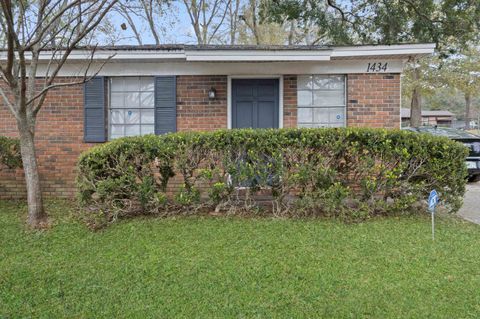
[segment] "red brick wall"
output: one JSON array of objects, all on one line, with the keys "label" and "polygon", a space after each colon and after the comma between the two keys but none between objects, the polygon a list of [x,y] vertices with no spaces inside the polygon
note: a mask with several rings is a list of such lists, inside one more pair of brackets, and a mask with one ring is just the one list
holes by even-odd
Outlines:
[{"label": "red brick wall", "polygon": [[283,101],[284,115],[283,124],[284,128],[293,128],[297,127],[297,75],[284,75],[283,97]]},{"label": "red brick wall", "polygon": [[371,127],[400,128],[400,74],[349,74],[347,82],[347,126],[358,127]]},{"label": "red brick wall", "polygon": [[[227,128],[227,76],[177,76],[177,131],[209,131],[223,128]],[[213,101],[208,98],[208,92],[212,87],[216,89],[216,97]]]},{"label": "red brick wall", "polygon": [[[75,169],[77,160],[80,153],[94,144],[83,143],[83,86],[57,88],[52,90],[48,94],[43,107],[38,115],[35,140],[43,193],[47,196],[54,196],[67,197],[75,194]],[[22,170],[5,170],[0,172],[0,198],[19,198],[25,196],[24,178]],[[16,137],[16,123],[6,106],[0,100],[0,135]],[[65,81],[65,79],[59,79],[58,82]]]}]

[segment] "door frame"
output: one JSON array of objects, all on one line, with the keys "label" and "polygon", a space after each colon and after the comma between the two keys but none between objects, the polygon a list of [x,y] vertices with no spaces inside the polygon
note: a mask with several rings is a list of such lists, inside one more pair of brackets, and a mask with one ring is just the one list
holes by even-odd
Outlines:
[{"label": "door frame", "polygon": [[283,128],[283,84],[283,75],[228,75],[227,78],[227,128],[232,129],[232,79],[279,79],[279,106],[278,104],[279,110],[278,109],[279,118],[279,123],[278,127]]}]

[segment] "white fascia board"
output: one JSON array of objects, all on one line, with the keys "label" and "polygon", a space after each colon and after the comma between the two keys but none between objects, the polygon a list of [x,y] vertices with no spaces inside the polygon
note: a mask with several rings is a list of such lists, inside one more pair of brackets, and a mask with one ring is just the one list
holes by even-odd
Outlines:
[{"label": "white fascia board", "polygon": [[329,61],[330,59],[331,50],[297,50],[293,51],[283,50],[272,51],[262,50],[263,51],[255,50],[212,50],[190,51],[187,50],[185,53],[187,61],[198,62],[237,62],[260,61]]},{"label": "white fascia board", "polygon": [[[183,50],[164,50],[160,51],[152,50],[141,50],[137,51],[129,50],[108,50],[106,51],[97,51],[94,55],[94,59],[99,60],[107,59],[110,57],[114,60],[159,60],[168,59],[166,60],[175,59],[185,59],[185,54]],[[76,60],[84,60],[90,56],[92,52],[86,51],[73,51],[69,57],[69,59]]]},{"label": "white fascia board", "polygon": [[[156,50],[111,50],[98,50],[94,52],[93,60],[100,61],[104,61],[108,59],[115,60],[133,60],[137,61],[140,60],[144,61],[167,60],[185,60],[185,54],[183,50],[164,50],[160,51]],[[68,61],[76,62],[77,61],[89,61],[92,57],[92,52],[89,50],[73,50],[68,57]],[[39,58],[40,61],[50,61],[52,58],[57,59],[61,58],[64,52],[62,51],[55,52],[49,51],[41,51]],[[0,52],[0,60],[7,60],[6,52]],[[31,60],[31,54],[26,52],[25,56],[27,60]]]},{"label": "white fascia board", "polygon": [[334,47],[331,57],[333,58],[338,57],[354,57],[377,56],[384,56],[407,55],[430,55],[434,53],[435,45],[436,44],[430,43],[426,44],[412,44],[390,45],[364,46],[338,47]]}]

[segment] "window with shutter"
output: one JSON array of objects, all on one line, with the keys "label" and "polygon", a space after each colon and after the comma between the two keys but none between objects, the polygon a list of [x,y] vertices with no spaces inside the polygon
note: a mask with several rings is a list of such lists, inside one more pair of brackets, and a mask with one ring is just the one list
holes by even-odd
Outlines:
[{"label": "window with shutter", "polygon": [[126,136],[133,136],[150,134],[154,133],[155,122],[154,105],[155,98],[154,77],[112,77],[109,82],[110,86],[109,111],[109,138],[113,139]]},{"label": "window with shutter", "polygon": [[[112,77],[108,79],[108,94],[106,90],[106,81],[104,77],[97,77],[86,83],[84,87],[84,110],[85,114],[84,129],[84,142],[104,142],[108,139],[113,139],[126,136],[132,136],[150,134],[162,134],[176,131],[176,76],[159,76],[157,77]],[[108,104],[107,113],[105,108]],[[108,96],[108,102],[105,101]]]}]

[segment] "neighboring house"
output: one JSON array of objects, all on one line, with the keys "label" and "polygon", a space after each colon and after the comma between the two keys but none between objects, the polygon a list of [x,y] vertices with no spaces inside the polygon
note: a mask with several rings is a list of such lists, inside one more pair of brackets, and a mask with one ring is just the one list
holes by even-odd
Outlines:
[{"label": "neighboring house", "polygon": [[[446,127],[452,127],[453,123],[455,119],[455,114],[445,110],[421,110],[422,121],[422,125],[436,125]],[[406,127],[410,126],[411,110],[406,108],[401,108],[401,116],[402,126]]]},{"label": "neighboring house", "polygon": [[[409,58],[433,54],[434,44],[406,44],[401,45],[351,46],[201,46],[179,45],[106,47],[99,49],[95,56],[100,62],[115,54],[95,78],[83,86],[57,88],[51,91],[38,118],[36,141],[43,190],[46,195],[69,197],[75,193],[75,167],[79,154],[93,145],[124,136],[192,130],[210,130],[230,128],[335,127],[371,127],[400,128],[400,76],[404,64]],[[0,179],[0,197],[19,197],[25,194],[22,172],[1,172]],[[82,62],[88,53],[78,50],[73,52],[58,81],[66,81],[71,77],[82,73]],[[15,121],[3,104],[0,108],[0,135],[16,136]]]}]

